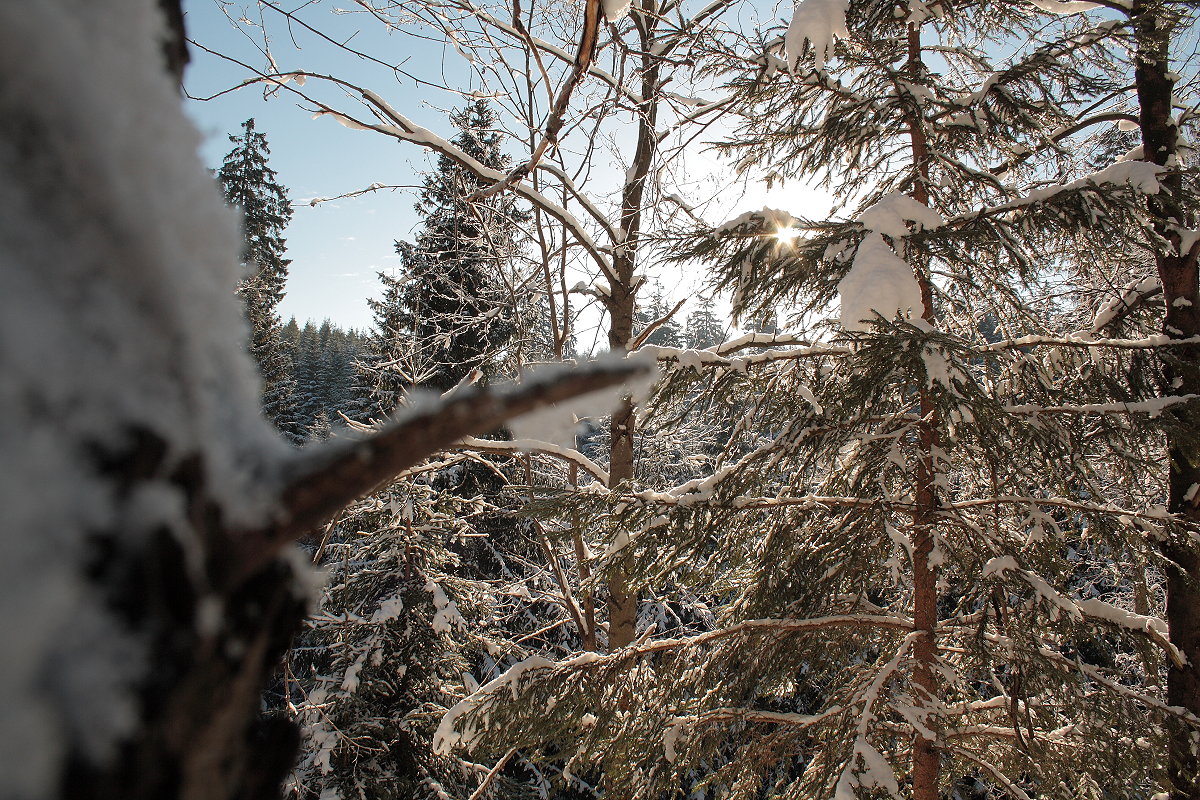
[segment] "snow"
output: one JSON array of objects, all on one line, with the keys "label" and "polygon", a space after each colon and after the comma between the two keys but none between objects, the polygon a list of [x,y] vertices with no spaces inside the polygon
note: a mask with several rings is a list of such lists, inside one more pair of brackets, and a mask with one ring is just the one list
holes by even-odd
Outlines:
[{"label": "snow", "polygon": [[663,740],[664,756],[669,763],[673,763],[677,760],[678,754],[677,748],[679,739],[683,732],[683,720],[674,718],[664,731],[663,736]]},{"label": "snow", "polygon": [[[510,421],[509,426],[514,438],[520,440],[536,440],[567,449],[574,447],[576,431],[580,420],[591,417],[603,416],[611,413],[625,396],[631,396],[636,401],[644,397],[657,378],[657,369],[651,369],[641,376],[625,383],[548,406]],[[654,362],[653,355],[637,353],[627,356],[611,354],[600,358],[618,362],[628,359],[650,364]],[[526,379],[546,371],[557,372],[558,364],[530,371]]]},{"label": "snow", "polygon": [[631,5],[631,0],[603,0],[602,5],[606,20],[610,23],[614,23],[626,16]]},{"label": "snow", "polygon": [[1200,229],[1194,229],[1179,227],[1175,227],[1174,230],[1179,235],[1180,240],[1177,252],[1181,255],[1186,255],[1191,251],[1197,241],[1200,241]]},{"label": "snow", "polygon": [[181,492],[164,480],[149,480],[118,493],[90,455],[130,448],[134,426],[166,443],[164,471],[198,454],[209,494],[225,509],[227,521],[251,524],[269,511],[261,485],[265,463],[286,451],[258,412],[257,378],[243,345],[247,330],[233,290],[239,277],[239,226],[196,154],[202,140],[182,114],[176,85],[162,67],[161,19],[152,1],[0,3],[0,70],[9,77],[0,91],[0,117],[11,123],[0,143],[0,396],[0,450],[5,456],[0,488],[4,553],[0,582],[9,616],[0,668],[0,766],[11,797],[51,796],[67,752],[102,763],[137,721],[132,686],[146,670],[144,644],[107,611],[99,588],[82,577],[92,534],[111,530],[120,545],[136,549],[153,530],[173,531],[185,551],[199,553]]},{"label": "snow", "polygon": [[373,614],[370,620],[371,624],[381,624],[392,620],[398,618],[403,611],[404,607],[403,601],[399,596],[382,601],[379,607]]},{"label": "snow", "polygon": [[1118,297],[1110,299],[1100,306],[1091,325],[1091,331],[1098,331],[1112,322],[1123,310],[1133,307],[1142,297],[1161,290],[1161,284],[1156,276],[1148,276],[1131,283],[1124,289]]},{"label": "snow", "polygon": [[732,232],[741,227],[750,225],[758,220],[762,220],[762,229],[772,232],[792,227],[796,220],[791,214],[786,211],[764,207],[760,210],[753,210],[744,212],[736,217],[729,219],[717,228],[714,233],[718,234]]},{"label": "snow", "polygon": [[911,197],[899,192],[890,192],[860,214],[856,221],[863,225],[866,229],[882,234],[896,240],[906,236],[910,233],[907,223],[912,221],[915,230],[931,230],[944,225],[944,219],[935,211]]},{"label": "snow", "polygon": [[1130,630],[1154,633],[1161,637],[1167,637],[1168,633],[1167,623],[1162,619],[1130,612],[1096,598],[1092,598],[1078,602],[1078,609],[1087,616],[1107,621],[1119,626]]},{"label": "snow", "polygon": [[455,601],[449,600],[442,587],[433,581],[428,581],[424,589],[432,594],[435,611],[431,626],[434,631],[440,633],[449,633],[455,628],[466,628],[466,623],[461,614]]},{"label": "snow", "polygon": [[822,70],[827,60],[833,57],[836,38],[849,38],[846,20],[848,0],[802,0],[795,10],[785,37],[784,48],[789,70],[795,72],[802,55],[805,41],[811,43],[814,55],[814,69]]},{"label": "snow", "polygon": [[[450,708],[441,719],[434,735],[433,748],[435,753],[446,755],[458,748],[469,752],[487,729],[487,718],[474,713],[490,694],[501,688],[506,688],[511,691],[513,699],[517,699],[520,682],[527,672],[554,667],[555,663],[538,654],[512,665],[508,670]],[[457,729],[461,723],[461,731]]]},{"label": "snow", "polygon": [[981,577],[985,579],[993,575],[1002,576],[1006,572],[1019,570],[1018,564],[1013,556],[1006,556],[994,557],[987,562],[984,566]]},{"label": "snow", "polygon": [[912,269],[903,259],[899,258],[878,232],[871,232],[860,243],[850,271],[838,284],[842,326],[849,331],[864,331],[875,318],[875,312],[888,319],[911,309],[919,316],[922,306],[921,291]]},{"label": "snow", "polygon": [[363,668],[370,653],[370,650],[363,650],[345,671],[341,687],[343,691],[351,693],[356,692],[359,685],[359,676]]},{"label": "snow", "polygon": [[1078,0],[1029,0],[1031,4],[1041,10],[1058,15],[1069,15],[1089,11],[1099,7],[1099,4]]}]

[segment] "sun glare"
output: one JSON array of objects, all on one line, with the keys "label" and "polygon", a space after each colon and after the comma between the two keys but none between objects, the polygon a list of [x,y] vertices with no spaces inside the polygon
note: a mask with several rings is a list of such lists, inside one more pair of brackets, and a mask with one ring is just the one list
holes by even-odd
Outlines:
[{"label": "sun glare", "polygon": [[780,244],[790,245],[802,234],[800,229],[788,226],[777,229],[773,235]]}]

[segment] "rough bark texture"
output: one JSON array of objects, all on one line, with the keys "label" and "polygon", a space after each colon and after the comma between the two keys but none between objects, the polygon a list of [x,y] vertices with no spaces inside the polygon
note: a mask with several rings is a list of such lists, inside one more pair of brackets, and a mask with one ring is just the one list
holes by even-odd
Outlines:
[{"label": "rough bark texture", "polygon": [[[486,432],[515,414],[617,383],[639,368],[610,364],[599,369],[563,375],[559,380],[538,382],[507,393],[479,391],[387,429],[370,440],[319,449],[292,468],[295,476],[280,489],[280,522],[260,531],[232,530],[224,523],[222,510],[207,494],[201,462],[191,458],[174,467],[164,458],[168,445],[146,431],[131,430],[128,447],[115,452],[94,448],[97,468],[109,477],[115,491],[131,494],[145,486],[165,481],[186,495],[194,550],[187,552],[174,531],[157,531],[140,544],[130,546],[121,530],[100,535],[93,578],[105,585],[112,612],[150,642],[151,670],[140,690],[140,725],[115,762],[99,764],[73,757],[64,776],[62,797],[74,800],[164,800],[236,800],[273,797],[292,764],[299,738],[289,720],[259,718],[259,697],[304,617],[307,593],[287,562],[276,558],[284,546],[375,486],[467,433]],[[203,567],[197,570],[191,560],[201,554]],[[216,614],[210,625],[201,617]]]},{"label": "rough bark texture", "polygon": [[[1172,116],[1172,93],[1174,82],[1169,63],[1171,36],[1177,24],[1168,3],[1135,1],[1131,11],[1137,46],[1135,74],[1145,159],[1164,166],[1175,166],[1178,131]],[[1156,254],[1156,266],[1162,286],[1166,310],[1162,331],[1172,339],[1200,336],[1200,288],[1196,269],[1200,243],[1193,244],[1188,252],[1180,252],[1179,228],[1186,228],[1194,212],[1186,206],[1182,176],[1169,174],[1161,177],[1162,192],[1147,199],[1155,235],[1164,243]],[[1184,666],[1173,665],[1168,672],[1167,702],[1200,716],[1200,553],[1189,536],[1178,534],[1163,543],[1163,552],[1171,564],[1167,578],[1167,617],[1171,641],[1188,659]],[[1200,483],[1200,444],[1195,433],[1200,429],[1200,415],[1192,408],[1173,414],[1178,427],[1168,435],[1169,470],[1168,508],[1194,525],[1200,521],[1197,493],[1191,488]],[[1170,800],[1200,800],[1200,732],[1177,720],[1169,736]],[[1175,345],[1165,351],[1164,394],[1200,393],[1200,347]]]},{"label": "rough bark texture", "polygon": [[[659,86],[660,60],[650,54],[656,20],[656,5],[650,1],[638,5],[637,16],[642,47],[642,102],[637,106],[638,136],[632,167],[623,190],[621,206],[621,229],[625,231],[625,239],[613,256],[614,278],[608,308],[610,315],[609,346],[615,353],[627,350],[632,342],[638,287],[634,281],[645,191],[656,149],[657,94]],[[609,606],[609,647],[614,649],[628,645],[634,640],[638,601],[637,592],[630,589],[627,566],[619,562],[612,570],[608,582]],[[634,441],[636,422],[633,402],[627,398],[612,418],[610,424],[611,457],[610,464],[610,489],[634,478]]]},{"label": "rough bark texture", "polygon": [[[129,669],[95,677],[75,664],[55,664],[46,649],[37,720],[53,732],[54,753],[45,784],[4,797],[77,800],[256,800],[274,797],[293,760],[300,737],[289,720],[259,718],[260,696],[303,618],[309,588],[283,555],[285,546],[362,494],[458,438],[491,430],[513,415],[616,384],[648,368],[620,360],[532,380],[510,391],[472,390],[392,425],[372,438],[296,451],[275,445],[256,410],[250,361],[237,337],[221,326],[237,322],[235,229],[196,157],[172,87],[164,82],[158,26],[116,27],[95,34],[96,55],[111,58],[107,83],[45,69],[43,84],[21,71],[39,53],[68,60],[73,54],[38,42],[57,22],[92,33],[86,19],[154,11],[150,0],[98,7],[65,1],[33,17],[21,42],[10,24],[27,10],[9,8],[0,27],[0,141],[0,276],[38,308],[39,344],[71,369],[47,363],[48,378],[26,368],[18,353],[36,342],[5,340],[0,359],[7,369],[0,416],[27,421],[33,445],[7,438],[33,455],[0,476],[6,482],[45,455],[56,469],[42,492],[86,510],[53,533],[37,522],[0,526],[11,557],[20,541],[63,541],[77,550],[63,553],[57,574],[70,572],[51,598],[74,610],[83,596],[96,620],[66,619],[62,638],[117,633],[127,636]],[[88,744],[88,727],[103,721],[70,715],[73,690],[89,700],[106,691],[131,718],[128,727],[108,727],[103,749]],[[87,140],[98,103],[128,127]],[[186,245],[212,256],[201,265],[223,268],[190,285]],[[115,31],[139,30],[137,59],[126,57]],[[85,363],[73,355],[91,341],[114,363]],[[170,168],[193,180],[196,204],[184,204]],[[43,398],[72,397],[71,409],[53,407]],[[132,110],[117,105],[129,81]],[[164,235],[180,228],[196,235],[181,241]],[[36,103],[26,96],[28,83],[41,87]],[[145,218],[162,206],[162,218]]]},{"label": "rough bark texture", "polygon": [[[928,388],[922,388],[920,395],[920,411],[923,422],[918,426],[919,462],[917,466],[913,523],[913,620],[917,636],[913,645],[915,695],[919,705],[936,704],[938,698],[936,629],[938,620],[937,570],[931,563],[934,543],[938,501],[935,489],[936,469],[934,454],[939,445],[937,427],[936,406]],[[940,755],[937,740],[916,732],[913,737],[912,768],[912,796],[914,800],[937,800],[940,775]],[[925,206],[929,203],[928,183],[929,147],[923,129],[923,120],[915,116],[908,121],[915,180],[910,196]],[[920,25],[910,23],[908,30],[908,62],[906,70],[913,83],[921,81],[923,69]],[[932,326],[936,319],[933,303],[932,284],[928,273],[918,269],[917,274],[922,296],[922,318]],[[925,727],[936,734],[939,729],[936,718],[931,714],[924,719]]]}]

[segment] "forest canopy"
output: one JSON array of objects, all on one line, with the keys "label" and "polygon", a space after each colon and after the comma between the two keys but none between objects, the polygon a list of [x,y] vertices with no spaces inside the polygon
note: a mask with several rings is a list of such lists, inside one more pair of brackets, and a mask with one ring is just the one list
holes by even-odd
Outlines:
[{"label": "forest canopy", "polygon": [[[345,10],[310,2],[217,3],[225,33],[192,24],[176,2],[51,0],[0,10],[0,487],[13,634],[3,656],[2,793],[15,798],[796,798],[1131,798],[1200,800],[1200,224],[1196,223],[1196,4],[1189,1],[804,0],[779,10],[740,0],[492,4],[484,0],[364,0]],[[430,161],[412,187],[378,181],[336,196],[340,203],[407,191],[416,226],[380,219],[391,240],[366,330],[279,316],[295,268],[298,216],[276,154],[296,129],[335,122],[352,141],[386,141]],[[252,92],[295,111],[295,129],[232,119],[223,162],[206,171],[180,90],[194,104]],[[826,188],[834,208],[731,208],[724,184]],[[379,41],[443,48],[449,60],[405,59]]]}]

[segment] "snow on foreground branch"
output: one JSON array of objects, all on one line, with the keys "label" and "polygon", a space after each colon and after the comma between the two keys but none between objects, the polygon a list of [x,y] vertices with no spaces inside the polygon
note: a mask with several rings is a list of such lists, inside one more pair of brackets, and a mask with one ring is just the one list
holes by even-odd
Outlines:
[{"label": "snow on foreground branch", "polygon": [[654,372],[652,360],[609,356],[577,368],[557,367],[540,370],[518,385],[497,392],[474,387],[416,404],[397,420],[365,440],[332,443],[314,452],[306,450],[285,471],[290,475],[280,496],[283,519],[253,534],[243,535],[238,563],[242,574],[249,574],[278,553],[280,548],[327,520],[352,501],[368,493],[438,450],[447,448],[470,434],[491,431],[508,420],[525,415],[543,419],[561,409],[596,409],[617,402],[623,394],[639,392],[641,385],[626,387],[627,380]]},{"label": "snow on foreground branch", "polygon": [[247,328],[236,297],[240,242],[237,223],[197,157],[201,138],[186,119],[160,49],[162,21],[152,0],[51,1],[30,5],[0,4],[0,200],[0,450],[5,456],[0,485],[5,553],[0,580],[7,606],[22,611],[10,621],[2,665],[0,747],[1,795],[14,798],[213,798],[274,796],[292,757],[295,735],[287,724],[257,720],[259,693],[303,616],[307,591],[297,585],[298,570],[277,557],[287,542],[394,473],[467,435],[491,430],[511,416],[620,383],[645,368],[622,359],[539,378],[505,392],[470,391],[412,412],[375,437],[294,454],[261,418],[255,369],[246,351]]}]

